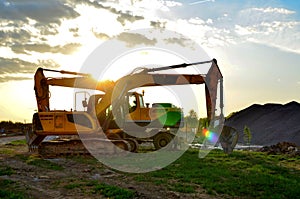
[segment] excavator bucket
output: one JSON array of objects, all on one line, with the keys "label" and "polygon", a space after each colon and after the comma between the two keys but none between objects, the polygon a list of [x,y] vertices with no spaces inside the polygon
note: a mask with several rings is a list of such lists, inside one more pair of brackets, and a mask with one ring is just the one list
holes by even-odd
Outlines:
[{"label": "excavator bucket", "polygon": [[238,141],[239,135],[238,131],[237,130],[233,128],[228,126],[224,126],[221,134],[219,138],[219,141],[222,147],[224,152],[228,154],[232,153],[232,152],[236,145]]}]

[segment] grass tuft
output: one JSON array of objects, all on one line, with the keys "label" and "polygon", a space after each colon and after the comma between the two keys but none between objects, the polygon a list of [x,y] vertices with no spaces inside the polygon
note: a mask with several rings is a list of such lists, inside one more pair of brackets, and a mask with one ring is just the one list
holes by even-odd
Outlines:
[{"label": "grass tuft", "polygon": [[26,141],[24,138],[23,140],[18,140],[12,141],[8,144],[15,146],[27,145]]},{"label": "grass tuft", "polygon": [[23,199],[27,198],[24,193],[14,190],[15,188],[15,183],[17,183],[13,181],[8,179],[0,179],[0,188],[1,186],[0,193],[0,198],[3,199]]},{"label": "grass tuft", "polygon": [[16,155],[16,157],[17,157],[28,164],[28,165],[32,165],[47,169],[59,171],[64,170],[64,168],[60,165],[56,163],[50,161],[46,159],[43,159],[38,156],[32,155],[29,156],[25,155]]},{"label": "grass tuft", "polygon": [[6,167],[4,168],[0,168],[0,176],[8,175],[9,176],[13,174],[14,172],[14,170],[10,167]]}]

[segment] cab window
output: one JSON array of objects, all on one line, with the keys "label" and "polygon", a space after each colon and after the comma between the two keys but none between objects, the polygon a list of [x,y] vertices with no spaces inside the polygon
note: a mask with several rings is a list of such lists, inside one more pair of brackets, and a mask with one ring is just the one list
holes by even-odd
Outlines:
[{"label": "cab window", "polygon": [[140,94],[139,96],[140,108],[145,108],[143,98]]}]

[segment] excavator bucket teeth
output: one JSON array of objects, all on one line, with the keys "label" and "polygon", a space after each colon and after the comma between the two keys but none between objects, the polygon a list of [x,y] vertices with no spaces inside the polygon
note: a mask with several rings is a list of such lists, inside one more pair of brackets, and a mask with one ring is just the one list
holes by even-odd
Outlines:
[{"label": "excavator bucket teeth", "polygon": [[39,146],[33,145],[28,145],[29,152],[33,152],[37,151],[38,147]]}]

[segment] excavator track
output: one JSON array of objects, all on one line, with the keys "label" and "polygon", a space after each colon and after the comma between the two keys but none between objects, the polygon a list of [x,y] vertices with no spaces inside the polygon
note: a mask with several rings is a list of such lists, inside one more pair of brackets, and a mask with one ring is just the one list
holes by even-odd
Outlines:
[{"label": "excavator track", "polygon": [[38,147],[38,152],[42,157],[53,158],[61,156],[80,155],[89,155],[89,154],[88,150],[84,147],[83,143],[79,140],[53,140],[51,141],[46,141],[41,143]]},{"label": "excavator track", "polygon": [[[83,142],[79,139],[73,140],[61,139],[59,140],[55,140],[42,142],[37,148],[38,154],[45,158],[53,158],[71,156],[87,155],[91,155],[89,150],[84,146]],[[95,153],[103,155],[117,155],[117,151],[121,151],[116,149],[118,148],[122,148],[125,152],[130,150],[130,145],[127,141],[123,140],[119,140],[97,139],[92,139],[90,140],[85,140],[84,142],[85,144],[89,143],[89,149],[92,150],[93,155]]]}]

